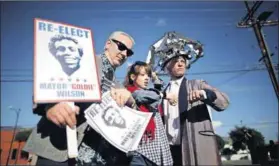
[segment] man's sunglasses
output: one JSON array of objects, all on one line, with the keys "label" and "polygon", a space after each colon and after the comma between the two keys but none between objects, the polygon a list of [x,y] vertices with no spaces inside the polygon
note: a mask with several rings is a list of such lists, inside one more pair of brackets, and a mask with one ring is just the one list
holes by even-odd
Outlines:
[{"label": "man's sunglasses", "polygon": [[126,47],[126,45],[119,41],[114,39],[110,39],[118,46],[118,50],[122,51],[127,50],[127,55],[128,57],[133,55],[133,51],[130,49]]}]

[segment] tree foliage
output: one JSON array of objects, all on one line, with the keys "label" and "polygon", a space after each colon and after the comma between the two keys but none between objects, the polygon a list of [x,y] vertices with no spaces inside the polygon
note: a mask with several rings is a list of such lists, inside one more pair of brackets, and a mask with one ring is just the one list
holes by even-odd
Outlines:
[{"label": "tree foliage", "polygon": [[247,146],[249,150],[253,149],[259,146],[264,145],[264,138],[262,134],[258,131],[255,129],[244,126],[240,127],[236,126],[235,129],[231,130],[229,134],[230,137],[232,141],[232,145],[234,149],[235,150],[237,151],[241,149],[243,150],[246,149],[246,145]]},{"label": "tree foliage", "polygon": [[216,134],[215,137],[216,135],[217,146],[218,144],[218,149],[219,151],[223,149],[225,145],[225,142],[222,137]]},{"label": "tree foliage", "polygon": [[233,150],[229,148],[224,148],[222,151],[222,155],[231,155],[236,154],[236,151]]}]

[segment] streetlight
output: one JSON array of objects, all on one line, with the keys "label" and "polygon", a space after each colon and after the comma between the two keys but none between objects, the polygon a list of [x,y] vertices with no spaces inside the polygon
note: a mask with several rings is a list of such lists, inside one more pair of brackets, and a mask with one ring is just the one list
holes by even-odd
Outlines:
[{"label": "streetlight", "polygon": [[17,109],[11,106],[7,107],[10,109],[8,110],[12,110],[16,112],[16,120],[15,127],[14,127],[12,140],[10,146],[9,152],[6,163],[6,166],[8,166],[9,161],[10,157],[10,155],[12,147],[13,141],[14,143],[16,128],[17,130],[17,126],[19,114],[21,110],[20,108]]}]

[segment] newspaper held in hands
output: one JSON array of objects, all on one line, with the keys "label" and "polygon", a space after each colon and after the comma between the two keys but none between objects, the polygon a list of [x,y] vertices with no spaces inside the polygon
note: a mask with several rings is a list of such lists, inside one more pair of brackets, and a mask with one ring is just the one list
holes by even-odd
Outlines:
[{"label": "newspaper held in hands", "polygon": [[102,95],[102,103],[98,104],[92,104],[85,112],[85,118],[87,119],[87,123],[96,131],[102,135],[108,142],[120,150],[126,153],[136,150],[145,130],[148,123],[153,113],[148,113],[135,110],[125,106],[122,108],[117,105],[110,95],[110,91],[108,91]]}]

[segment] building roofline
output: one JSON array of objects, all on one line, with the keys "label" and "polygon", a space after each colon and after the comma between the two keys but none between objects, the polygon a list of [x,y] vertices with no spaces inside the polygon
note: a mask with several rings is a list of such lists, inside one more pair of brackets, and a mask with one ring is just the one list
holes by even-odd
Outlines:
[{"label": "building roofline", "polygon": [[[9,130],[13,130],[14,128],[14,126],[1,126],[1,131]],[[19,126],[18,125],[17,130],[29,129],[32,129],[34,127],[28,127]]]}]

